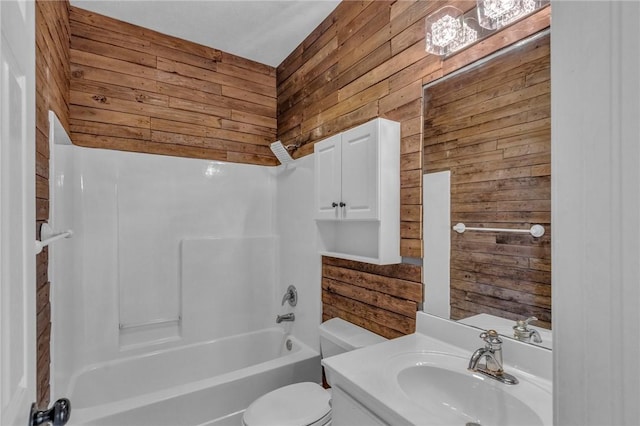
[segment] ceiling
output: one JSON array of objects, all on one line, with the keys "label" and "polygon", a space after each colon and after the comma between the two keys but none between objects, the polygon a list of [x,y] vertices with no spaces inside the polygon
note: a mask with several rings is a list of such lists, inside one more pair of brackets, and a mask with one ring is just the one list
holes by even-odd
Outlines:
[{"label": "ceiling", "polygon": [[72,5],[120,20],[211,47],[268,65],[276,67],[333,11],[340,1],[336,0],[261,0],[257,1],[229,0],[71,0]]}]

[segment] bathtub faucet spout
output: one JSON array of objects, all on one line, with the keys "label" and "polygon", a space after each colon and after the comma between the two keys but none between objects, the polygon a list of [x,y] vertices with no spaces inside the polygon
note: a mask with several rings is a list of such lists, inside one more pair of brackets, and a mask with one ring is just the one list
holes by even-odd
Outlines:
[{"label": "bathtub faucet spout", "polygon": [[278,324],[284,321],[288,321],[291,322],[295,320],[295,316],[294,313],[286,313],[288,314],[281,315],[277,315],[276,322]]}]

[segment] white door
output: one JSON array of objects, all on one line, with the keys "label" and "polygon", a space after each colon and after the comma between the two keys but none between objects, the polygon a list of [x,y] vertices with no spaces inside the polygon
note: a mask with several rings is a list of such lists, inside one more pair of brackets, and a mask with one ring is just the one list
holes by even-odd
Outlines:
[{"label": "white door", "polygon": [[36,318],[35,301],[35,132],[35,21],[34,2],[27,0],[0,0],[0,31],[1,35],[0,54],[0,425],[26,425],[31,403],[36,400],[35,370],[36,366],[35,323]]},{"label": "white door", "polygon": [[341,209],[340,205],[341,201],[341,135],[338,134],[319,142],[314,145],[315,169],[315,192],[316,208],[315,219],[340,219]]},{"label": "white door", "polygon": [[344,205],[342,215],[343,219],[350,220],[379,219],[378,205],[379,174],[378,155],[378,146],[379,142],[378,133],[379,120],[375,120],[346,131],[342,135],[342,201]]}]

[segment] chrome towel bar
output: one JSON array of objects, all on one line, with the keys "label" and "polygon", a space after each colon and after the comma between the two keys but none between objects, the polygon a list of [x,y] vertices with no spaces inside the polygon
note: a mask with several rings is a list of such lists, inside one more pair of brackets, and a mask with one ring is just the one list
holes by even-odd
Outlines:
[{"label": "chrome towel bar", "polygon": [[466,227],[464,223],[458,223],[451,228],[458,233],[463,233],[466,231],[496,232],[523,233],[531,234],[534,237],[538,238],[544,235],[545,229],[543,226],[538,224],[532,225],[530,229],[519,229],[497,228],[488,228],[470,227]]}]

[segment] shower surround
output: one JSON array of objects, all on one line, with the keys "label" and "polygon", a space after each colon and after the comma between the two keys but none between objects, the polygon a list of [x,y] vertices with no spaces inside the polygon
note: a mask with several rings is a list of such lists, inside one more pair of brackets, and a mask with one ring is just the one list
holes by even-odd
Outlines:
[{"label": "shower surround", "polygon": [[[320,259],[315,250],[315,226],[312,219],[312,202],[300,203],[312,195],[313,161],[299,160],[294,168],[277,168],[95,149],[56,144],[52,148],[52,223],[55,228],[74,229],[74,237],[50,248],[54,329],[52,333],[53,397],[73,394],[75,377],[81,372],[121,365],[123,361],[219,341],[242,335],[246,336],[272,329],[285,336],[297,336],[311,361],[317,354],[317,325],[320,321],[319,284]],[[289,284],[296,284],[301,302],[294,308],[280,307],[280,300]],[[279,386],[283,380],[319,380],[319,362],[306,362],[303,376],[275,380]],[[297,322],[275,326],[276,315],[294,309]],[[211,358],[203,366],[223,361]],[[295,220],[289,220],[289,214],[295,213]]]}]

